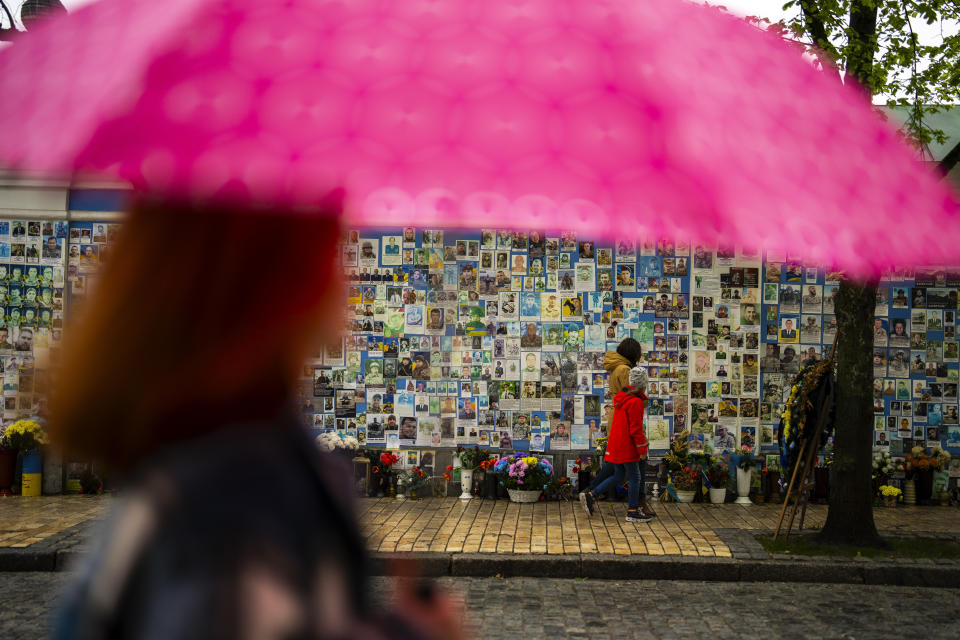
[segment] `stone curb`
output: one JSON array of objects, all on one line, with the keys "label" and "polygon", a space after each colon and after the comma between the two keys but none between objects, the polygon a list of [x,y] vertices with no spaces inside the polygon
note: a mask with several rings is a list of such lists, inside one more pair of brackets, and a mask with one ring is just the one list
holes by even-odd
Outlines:
[{"label": "stone curb", "polygon": [[[518,555],[471,553],[372,553],[371,558],[372,575],[392,575],[400,563],[407,563],[406,570],[427,577],[518,577],[581,578],[623,580],[673,580],[739,582],[787,582],[857,584],[953,588],[960,588],[960,563],[948,564],[870,561],[826,561],[773,558],[769,560],[632,555],[587,554],[567,555]],[[0,572],[41,572],[70,570],[86,556],[83,552],[0,548]]]},{"label": "stone curb", "polygon": [[55,571],[56,566],[56,552],[52,550],[34,551],[28,549],[0,548],[0,571],[15,572]]}]

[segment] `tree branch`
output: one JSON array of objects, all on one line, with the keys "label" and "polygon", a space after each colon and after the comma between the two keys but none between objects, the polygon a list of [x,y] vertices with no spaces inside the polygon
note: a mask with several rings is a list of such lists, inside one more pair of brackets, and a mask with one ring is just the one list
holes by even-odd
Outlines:
[{"label": "tree branch", "polygon": [[839,59],[839,53],[830,41],[826,30],[826,26],[818,6],[816,0],[800,0],[799,4],[801,8],[805,25],[815,45],[830,57],[836,63]]}]

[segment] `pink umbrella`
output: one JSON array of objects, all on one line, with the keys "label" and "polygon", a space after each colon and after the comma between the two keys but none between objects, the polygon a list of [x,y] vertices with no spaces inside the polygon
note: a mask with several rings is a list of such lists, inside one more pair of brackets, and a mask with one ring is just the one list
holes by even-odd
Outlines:
[{"label": "pink umbrella", "polygon": [[30,169],[105,172],[131,180],[137,188],[175,198],[230,200],[236,205],[308,208],[333,188],[343,187],[350,224],[565,228],[608,239],[619,236],[679,236],[702,242],[765,247],[870,276],[892,265],[954,261],[960,229],[957,199],[924,170],[893,128],[877,119],[859,95],[809,66],[795,49],[735,18],[678,0],[424,0],[384,1],[263,0],[106,0],[63,18],[52,19],[0,56],[0,119],[9,124],[0,140],[0,161]]}]

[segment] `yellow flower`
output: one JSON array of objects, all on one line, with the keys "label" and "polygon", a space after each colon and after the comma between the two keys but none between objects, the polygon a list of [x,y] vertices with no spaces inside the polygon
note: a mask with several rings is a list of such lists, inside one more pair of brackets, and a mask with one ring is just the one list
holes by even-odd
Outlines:
[{"label": "yellow flower", "polygon": [[523,462],[527,464],[528,465],[534,465],[538,464],[538,460],[536,457],[532,456],[528,456],[528,457],[523,458]]},{"label": "yellow flower", "polygon": [[795,384],[793,387],[792,385],[791,391],[792,393],[796,393],[797,391],[797,387]]}]

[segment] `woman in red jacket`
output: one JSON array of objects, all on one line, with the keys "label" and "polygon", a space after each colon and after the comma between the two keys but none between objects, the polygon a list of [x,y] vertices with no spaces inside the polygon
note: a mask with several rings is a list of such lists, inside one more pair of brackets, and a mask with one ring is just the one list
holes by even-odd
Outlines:
[{"label": "woman in red jacket", "polygon": [[653,516],[647,514],[640,510],[641,503],[645,503],[643,480],[648,450],[648,443],[644,431],[643,420],[647,397],[644,392],[648,381],[647,369],[638,366],[631,369],[629,373],[629,384],[613,397],[615,410],[604,460],[615,465],[614,473],[596,486],[593,491],[587,491],[585,497],[591,513],[596,499],[594,491],[601,494],[616,484],[621,484],[626,476],[629,479],[627,521],[644,522],[651,520]]}]

